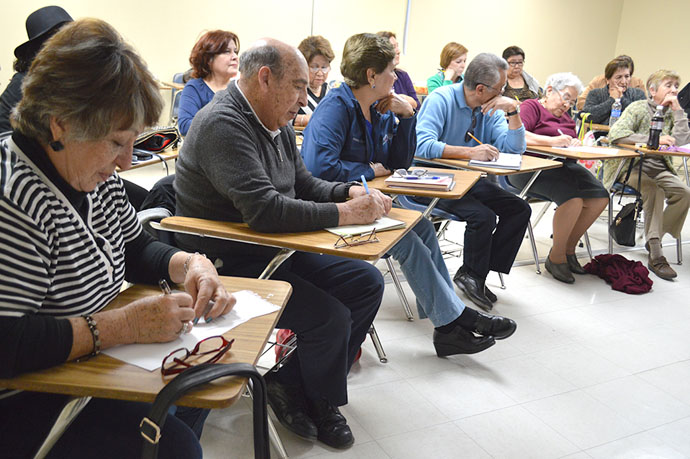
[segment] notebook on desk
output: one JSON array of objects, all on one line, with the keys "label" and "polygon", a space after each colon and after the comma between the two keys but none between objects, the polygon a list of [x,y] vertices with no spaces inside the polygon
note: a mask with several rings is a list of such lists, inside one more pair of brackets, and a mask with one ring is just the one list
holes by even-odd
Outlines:
[{"label": "notebook on desk", "polygon": [[499,157],[495,160],[486,161],[474,160],[469,160],[469,165],[474,166],[515,170],[519,170],[521,166],[522,156],[519,154],[499,153]]},{"label": "notebook on desk", "polygon": [[385,216],[382,217],[371,224],[357,225],[348,225],[329,228],[324,228],[328,231],[339,236],[348,237],[360,235],[368,233],[375,229],[378,232],[397,229],[405,228],[405,223]]},{"label": "notebook on desk", "polygon": [[385,179],[386,186],[396,188],[407,188],[431,190],[444,191],[448,191],[452,189],[455,183],[453,173],[434,172],[427,175],[419,176],[412,175],[402,176],[394,174]]}]

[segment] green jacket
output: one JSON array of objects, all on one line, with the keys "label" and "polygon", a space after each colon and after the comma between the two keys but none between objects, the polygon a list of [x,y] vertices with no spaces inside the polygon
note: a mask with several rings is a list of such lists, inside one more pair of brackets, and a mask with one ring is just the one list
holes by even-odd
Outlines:
[{"label": "green jacket", "polygon": [[[446,80],[443,71],[439,71],[438,73],[434,75],[427,79],[427,90],[429,94],[436,89],[442,86],[453,84],[452,80]],[[462,82],[463,78],[461,75],[456,83]]]},{"label": "green jacket", "polygon": [[[647,143],[650,125],[655,108],[647,99],[632,102],[625,110],[620,118],[611,128],[607,138],[613,143]],[[661,135],[670,135],[674,137],[677,145],[683,145],[690,142],[690,130],[686,113],[682,110],[675,111],[667,110],[664,116],[664,125]],[[623,179],[631,159],[622,160],[608,160],[604,162],[604,185],[608,190],[619,179]],[[675,174],[671,156],[664,156],[664,161],[669,171]],[[621,161],[626,161],[618,177],[615,177],[615,173]],[[634,159],[636,164],[638,159]]]}]

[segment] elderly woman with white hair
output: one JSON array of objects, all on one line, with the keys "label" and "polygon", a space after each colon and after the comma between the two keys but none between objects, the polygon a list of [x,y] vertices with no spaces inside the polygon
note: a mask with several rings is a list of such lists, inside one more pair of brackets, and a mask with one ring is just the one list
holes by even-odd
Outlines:
[{"label": "elderly woman with white hair", "polygon": [[[646,248],[649,252],[648,261],[648,268],[662,279],[671,280],[678,274],[671,268],[663,254],[661,240],[666,233],[676,238],[680,236],[690,205],[690,188],[679,179],[673,166],[672,156],[646,155],[642,164],[641,193],[644,213]],[[649,77],[646,84],[649,98],[632,102],[609,132],[609,140],[614,143],[631,143],[646,142],[649,136],[650,123],[657,106],[663,106],[663,126],[659,141],[660,145],[670,146],[687,144],[690,140],[690,132],[687,115],[680,105],[678,99],[678,89],[680,85],[680,76],[675,71],[662,69],[655,72]],[[626,172],[631,160],[626,160],[618,176],[615,176],[620,160],[608,160],[605,165],[604,182],[609,187]],[[638,160],[635,160],[629,183],[634,184],[638,183]]]},{"label": "elderly woman with white hair", "polygon": [[[575,256],[576,245],[585,232],[602,212],[608,203],[608,193],[599,181],[588,171],[573,160],[564,160],[561,168],[543,171],[532,185],[530,191],[548,198],[558,205],[553,220],[553,245],[545,264],[547,270],[558,280],[568,283],[574,283],[573,273],[580,274],[586,273]],[[575,123],[568,113],[568,109],[574,105],[578,95],[582,90],[582,83],[573,73],[558,73],[548,77],[542,98],[526,100],[520,105],[520,116],[526,130],[525,136],[527,145],[539,145],[557,147],[575,146],[580,144],[576,137]],[[532,174],[521,174],[510,177],[509,182],[516,187],[523,188]]]}]

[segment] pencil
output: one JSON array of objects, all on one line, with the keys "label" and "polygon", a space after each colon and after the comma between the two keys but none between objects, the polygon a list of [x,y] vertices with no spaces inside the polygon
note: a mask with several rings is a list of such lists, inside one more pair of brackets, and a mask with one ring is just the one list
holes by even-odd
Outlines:
[{"label": "pencil", "polygon": [[472,133],[468,132],[467,134],[473,139],[481,145],[483,145],[483,142],[482,142],[475,137]]}]

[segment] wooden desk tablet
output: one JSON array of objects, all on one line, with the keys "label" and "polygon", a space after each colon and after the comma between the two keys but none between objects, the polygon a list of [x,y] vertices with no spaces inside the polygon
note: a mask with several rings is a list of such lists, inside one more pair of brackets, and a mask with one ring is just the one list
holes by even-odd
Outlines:
[{"label": "wooden desk tablet", "polygon": [[670,156],[685,157],[685,158],[690,157],[690,153],[683,152],[679,151],[667,151],[650,149],[645,147],[637,147],[633,144],[625,144],[622,143],[613,145],[618,148],[623,148],[629,150],[637,151],[641,152],[645,154],[654,155]]},{"label": "wooden desk tablet", "polygon": [[421,218],[421,213],[412,210],[393,208],[388,217],[406,222],[406,227],[402,229],[378,232],[377,236],[380,242],[341,248],[335,248],[335,244],[338,239],[336,235],[324,230],[294,233],[261,233],[250,229],[246,223],[238,223],[215,221],[186,217],[169,217],[162,220],[160,225],[162,229],[255,244],[285,249],[339,256],[370,261],[375,261],[382,256],[406,234]]},{"label": "wooden desk tablet", "polygon": [[496,175],[511,175],[530,172],[536,172],[544,170],[562,167],[561,162],[546,159],[523,155],[522,163],[519,170],[486,167],[469,165],[469,160],[441,158],[430,159],[415,157],[416,160],[432,164],[439,164],[449,166],[454,168],[478,171]]},{"label": "wooden desk tablet", "polygon": [[[154,164],[162,163],[163,162],[176,159],[179,155],[179,149],[174,149],[166,152],[159,153],[148,160],[142,161],[132,165],[128,170],[136,169]],[[117,171],[119,172],[123,172],[118,166]]]},{"label": "wooden desk tablet", "polygon": [[[633,151],[620,148],[610,147],[586,147],[601,151],[598,153],[583,152],[561,148],[556,148],[545,146],[533,146],[527,145],[527,152],[539,153],[562,158],[580,160],[600,160],[623,159],[640,156]],[[615,154],[610,154],[615,150],[617,150]]]},{"label": "wooden desk tablet", "polygon": [[[153,402],[159,392],[172,377],[163,377],[159,370],[149,371],[103,354],[80,363],[70,362],[52,368],[25,374],[9,379],[0,379],[0,387],[71,395],[82,397],[87,396],[145,402]],[[255,318],[225,333],[226,338],[236,340],[229,352],[218,362],[222,363],[243,362],[255,365],[280,315],[282,309],[273,313]],[[204,408],[222,408],[231,405],[242,393],[246,380],[242,378],[222,378],[190,392],[178,400],[175,404]],[[231,292],[247,289],[253,291],[277,306],[284,307],[292,291],[288,282],[231,277],[221,277],[225,288]],[[106,309],[121,307],[138,298],[160,294],[159,287],[136,285],[120,293]]]}]

